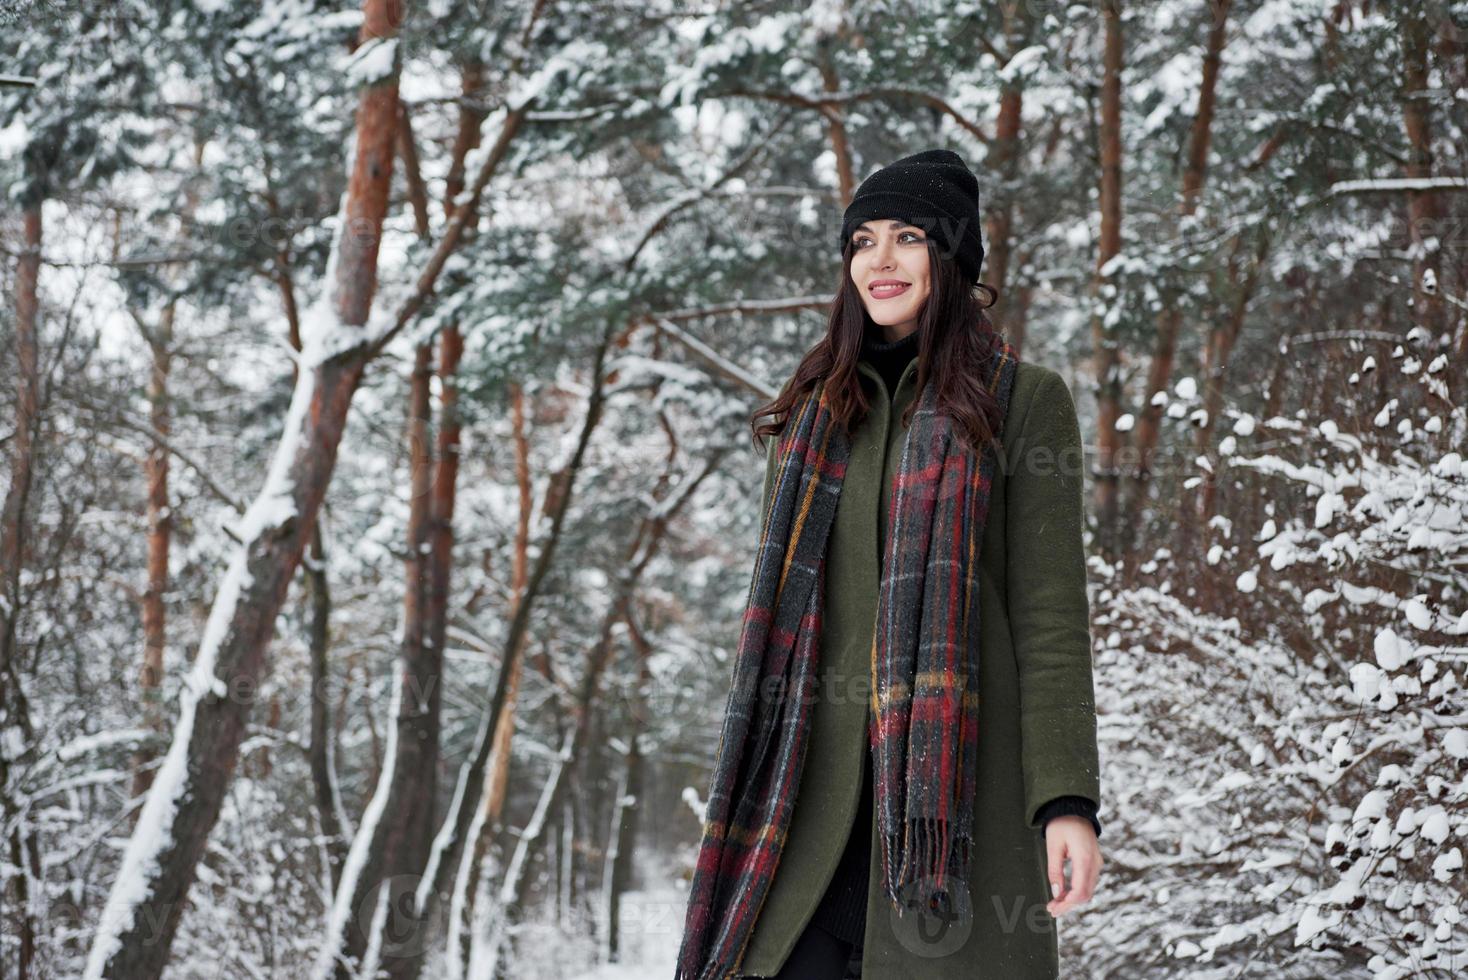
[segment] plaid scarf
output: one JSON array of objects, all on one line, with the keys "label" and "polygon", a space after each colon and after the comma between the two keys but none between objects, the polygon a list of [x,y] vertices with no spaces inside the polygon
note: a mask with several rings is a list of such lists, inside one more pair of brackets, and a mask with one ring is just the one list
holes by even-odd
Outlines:
[{"label": "plaid scarf", "polygon": [[[977,763],[979,556],[997,453],[988,446],[977,461],[936,408],[936,389],[925,384],[905,437],[893,488],[871,655],[871,725],[876,819],[882,844],[883,889],[899,913],[934,900],[947,875],[964,876],[972,842]],[[795,405],[778,446],[772,494],[761,535],[712,777],[675,980],[717,980],[735,975],[781,856],[803,764],[817,674],[827,540],[849,459],[850,438],[831,415],[823,381]],[[1006,412],[1018,358],[1014,348],[997,336],[986,384]]]}]

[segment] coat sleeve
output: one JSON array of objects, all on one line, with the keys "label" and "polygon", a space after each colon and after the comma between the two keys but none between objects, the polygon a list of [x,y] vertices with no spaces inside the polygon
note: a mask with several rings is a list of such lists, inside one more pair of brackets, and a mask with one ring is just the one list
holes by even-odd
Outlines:
[{"label": "coat sleeve", "polygon": [[1099,804],[1100,793],[1086,567],[1082,534],[1084,465],[1078,419],[1073,399],[1061,376],[1048,369],[1035,388],[1013,453],[1006,486],[1007,605],[1020,686],[1021,746],[1025,811],[1030,827],[1041,829],[1043,805],[1060,796],[1080,796]]},{"label": "coat sleeve", "polygon": [[1098,817],[1098,807],[1094,801],[1080,796],[1062,796],[1043,804],[1040,809],[1037,818],[1043,828],[1047,828],[1049,820],[1062,815],[1081,815],[1089,820],[1098,839],[1103,833]]}]

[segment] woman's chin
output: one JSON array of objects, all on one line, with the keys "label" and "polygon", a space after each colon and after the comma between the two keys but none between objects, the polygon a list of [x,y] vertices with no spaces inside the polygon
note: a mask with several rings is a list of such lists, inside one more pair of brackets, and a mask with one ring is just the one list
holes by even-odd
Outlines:
[{"label": "woman's chin", "polygon": [[882,326],[893,326],[912,320],[915,311],[905,305],[900,309],[893,309],[890,304],[874,304],[867,307],[869,317],[876,324]]}]

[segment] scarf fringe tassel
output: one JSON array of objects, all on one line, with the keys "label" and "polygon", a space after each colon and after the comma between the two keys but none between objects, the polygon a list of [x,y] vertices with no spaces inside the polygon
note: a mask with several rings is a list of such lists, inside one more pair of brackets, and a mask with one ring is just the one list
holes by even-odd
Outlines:
[{"label": "scarf fringe tassel", "polygon": [[972,847],[972,836],[964,834],[950,837],[948,821],[930,818],[909,818],[903,834],[889,833],[881,835],[883,846],[886,851],[884,885],[885,893],[900,916],[907,912],[927,909],[949,891],[952,879],[963,879],[966,875]]}]

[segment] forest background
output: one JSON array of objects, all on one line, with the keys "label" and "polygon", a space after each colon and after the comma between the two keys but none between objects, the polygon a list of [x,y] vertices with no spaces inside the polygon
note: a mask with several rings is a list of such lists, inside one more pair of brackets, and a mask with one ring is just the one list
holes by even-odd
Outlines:
[{"label": "forest background", "polygon": [[955,148],[979,175],[992,319],[1025,357],[1062,373],[1083,415],[1105,871],[1093,902],[1060,924],[1066,977],[1449,977],[1468,968],[1463,856],[1468,834],[1468,414],[1468,2],[1347,0],[826,0],[791,2],[271,0],[8,0],[0,5],[0,378],[0,975],[11,977],[640,977],[670,972],[755,544],[762,462],[747,423],[821,334],[840,272],[839,215],[865,174],[918,148]]}]

